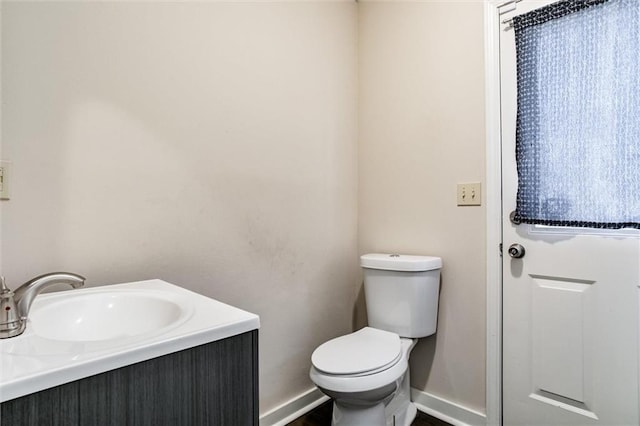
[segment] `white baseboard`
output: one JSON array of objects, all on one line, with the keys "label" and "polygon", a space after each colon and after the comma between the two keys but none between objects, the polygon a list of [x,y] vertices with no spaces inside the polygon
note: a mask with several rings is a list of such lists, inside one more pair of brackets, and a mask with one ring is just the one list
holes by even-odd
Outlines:
[{"label": "white baseboard", "polygon": [[260,426],[284,426],[299,417],[305,414],[330,399],[318,389],[315,387],[292,399],[260,416],[259,422]]},{"label": "white baseboard", "polygon": [[[411,387],[411,398],[418,410],[449,423],[454,426],[485,426],[488,422],[485,414],[417,389]],[[284,426],[330,399],[318,389],[314,387],[260,416],[260,426]]]},{"label": "white baseboard", "polygon": [[411,398],[419,411],[423,412],[439,419],[447,422],[454,426],[483,426],[487,424],[487,418],[485,414],[463,406],[459,404],[413,388],[411,388]]}]

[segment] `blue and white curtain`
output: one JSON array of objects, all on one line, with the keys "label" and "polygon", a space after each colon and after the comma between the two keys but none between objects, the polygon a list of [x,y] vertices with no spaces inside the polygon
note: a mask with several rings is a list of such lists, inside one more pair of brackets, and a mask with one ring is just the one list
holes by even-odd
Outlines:
[{"label": "blue and white curtain", "polygon": [[617,229],[628,227],[640,229],[640,0],[568,0],[559,2],[513,18],[516,41],[518,101],[516,141],[516,154],[519,182],[514,221],[536,224]]}]

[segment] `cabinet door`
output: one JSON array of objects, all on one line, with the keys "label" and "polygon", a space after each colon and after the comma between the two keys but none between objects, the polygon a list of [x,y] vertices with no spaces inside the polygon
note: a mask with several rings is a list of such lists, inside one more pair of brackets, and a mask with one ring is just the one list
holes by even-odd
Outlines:
[{"label": "cabinet door", "polygon": [[72,425],[84,426],[93,425],[135,426],[180,425],[258,425],[258,332],[254,331],[110,371],[2,403],[2,424],[23,426]]}]

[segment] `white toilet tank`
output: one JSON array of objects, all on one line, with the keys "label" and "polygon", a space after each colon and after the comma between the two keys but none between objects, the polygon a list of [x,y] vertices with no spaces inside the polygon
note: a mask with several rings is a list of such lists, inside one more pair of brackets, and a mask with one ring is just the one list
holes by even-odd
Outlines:
[{"label": "white toilet tank", "polygon": [[369,326],[379,329],[393,332],[402,337],[417,338],[429,336],[436,332],[440,280],[440,270],[442,266],[442,261],[440,257],[387,254],[376,254],[361,255],[361,263],[364,273],[365,296]]}]

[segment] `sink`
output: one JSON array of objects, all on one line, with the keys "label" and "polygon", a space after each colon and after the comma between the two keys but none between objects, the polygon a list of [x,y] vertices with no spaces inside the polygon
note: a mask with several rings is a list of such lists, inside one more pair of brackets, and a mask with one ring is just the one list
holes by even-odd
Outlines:
[{"label": "sink", "polygon": [[259,316],[161,280],[150,280],[78,289],[38,295],[32,304],[25,332],[18,336],[0,340],[0,403],[5,401],[94,375],[241,334],[259,328]]},{"label": "sink", "polygon": [[108,290],[82,293],[78,292],[62,292],[48,299],[36,300],[29,315],[29,326],[33,334],[47,339],[77,342],[92,342],[146,336],[163,332],[184,322],[190,314],[189,304],[175,302],[175,296],[169,293],[158,291],[144,291]]}]

